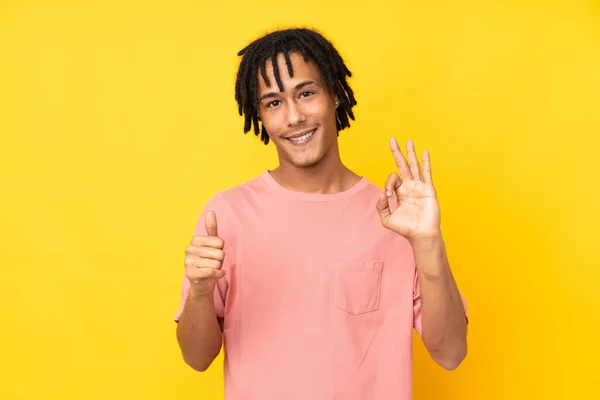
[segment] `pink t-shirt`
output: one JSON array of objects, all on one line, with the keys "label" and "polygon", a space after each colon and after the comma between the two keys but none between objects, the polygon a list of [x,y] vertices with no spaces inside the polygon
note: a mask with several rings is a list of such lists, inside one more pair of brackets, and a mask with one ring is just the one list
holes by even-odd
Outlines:
[{"label": "pink t-shirt", "polygon": [[[204,219],[206,210],[216,211],[219,235],[225,240],[223,267],[228,274],[218,281],[215,297],[216,312],[223,328],[225,352],[224,366],[225,400],[391,400],[407,400],[412,398],[412,329],[421,333],[419,292],[413,253],[407,240],[382,226],[375,205],[381,189],[363,178],[349,190],[333,194],[312,194],[289,191],[277,183],[267,171],[255,179],[217,194],[207,204],[198,221],[195,234],[206,234]],[[175,318],[179,318],[187,297],[189,282],[184,278],[180,308]]]}]

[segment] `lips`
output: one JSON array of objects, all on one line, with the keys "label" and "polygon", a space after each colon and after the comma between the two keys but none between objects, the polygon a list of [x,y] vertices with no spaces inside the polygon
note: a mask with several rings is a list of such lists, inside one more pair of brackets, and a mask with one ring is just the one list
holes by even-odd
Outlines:
[{"label": "lips", "polygon": [[290,141],[297,143],[305,141],[312,137],[314,133],[314,130],[302,135],[297,137],[289,138]]},{"label": "lips", "polygon": [[286,137],[286,139],[296,139],[306,135],[307,134],[315,131],[317,129],[315,128],[311,129],[308,129]]},{"label": "lips", "polygon": [[313,136],[315,135],[316,129],[315,127],[315,129],[308,131],[306,131],[306,133],[297,134],[291,137],[287,138],[286,139],[294,146],[303,146],[307,144],[311,141]]}]

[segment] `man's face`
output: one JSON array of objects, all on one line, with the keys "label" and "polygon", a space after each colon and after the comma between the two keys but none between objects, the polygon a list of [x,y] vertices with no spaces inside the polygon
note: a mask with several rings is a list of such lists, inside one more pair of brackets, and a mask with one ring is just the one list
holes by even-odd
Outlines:
[{"label": "man's face", "polygon": [[272,64],[269,59],[266,64],[266,70],[271,86],[267,87],[259,71],[259,115],[264,126],[277,149],[280,163],[299,168],[306,168],[316,165],[331,154],[331,150],[337,149],[336,108],[336,99],[324,84],[322,77],[316,64],[311,60],[305,62],[303,56],[297,53],[290,53],[290,60],[292,64],[294,75],[293,79],[289,76],[283,53],[280,53],[277,58],[280,77],[283,84],[284,91],[280,92],[276,82]]}]

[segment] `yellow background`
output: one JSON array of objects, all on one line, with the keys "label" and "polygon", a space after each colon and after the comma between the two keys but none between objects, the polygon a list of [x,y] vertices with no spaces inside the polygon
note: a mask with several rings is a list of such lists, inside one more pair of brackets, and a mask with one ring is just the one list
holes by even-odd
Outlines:
[{"label": "yellow background", "polygon": [[172,318],[178,307],[183,255],[203,203],[217,191],[243,182],[276,165],[275,148],[243,133],[233,94],[238,50],[261,33],[280,26],[303,24],[318,28],[333,40],[355,75],[351,82],[358,98],[357,121],[340,138],[344,162],[379,185],[395,167],[386,143],[392,134],[400,140],[414,139],[418,149],[429,148],[442,207],[443,227],[453,270],[470,307],[469,357],[457,371],[447,373],[429,360],[420,341],[415,342],[415,399],[600,399],[597,367],[600,333],[598,156],[600,127],[600,4],[596,1],[376,1],[231,2],[67,1],[4,1],[0,2],[0,208],[2,236],[0,242],[0,399],[222,399],[221,357],[206,374],[195,373],[180,360]]}]

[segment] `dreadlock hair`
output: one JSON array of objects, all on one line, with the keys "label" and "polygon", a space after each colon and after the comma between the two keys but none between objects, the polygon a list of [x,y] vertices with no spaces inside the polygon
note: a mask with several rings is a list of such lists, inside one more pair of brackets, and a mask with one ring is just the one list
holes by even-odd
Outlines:
[{"label": "dreadlock hair", "polygon": [[355,120],[352,109],[357,103],[353,91],[345,79],[352,76],[339,53],[329,41],[315,31],[303,28],[281,30],[270,33],[256,40],[238,52],[238,56],[243,56],[237,74],[235,89],[235,98],[238,104],[239,115],[245,115],[244,133],[249,132],[253,126],[255,136],[261,135],[261,140],[266,146],[269,142],[269,136],[264,126],[259,128],[258,72],[260,72],[267,86],[272,86],[266,74],[266,62],[270,59],[272,63],[275,80],[280,91],[284,90],[277,62],[277,57],[279,53],[284,53],[288,75],[292,78],[294,73],[289,54],[296,51],[301,54],[306,62],[310,60],[314,61],[318,67],[327,88],[338,96],[340,103],[336,110],[336,124],[338,132],[350,126],[349,119]]}]

